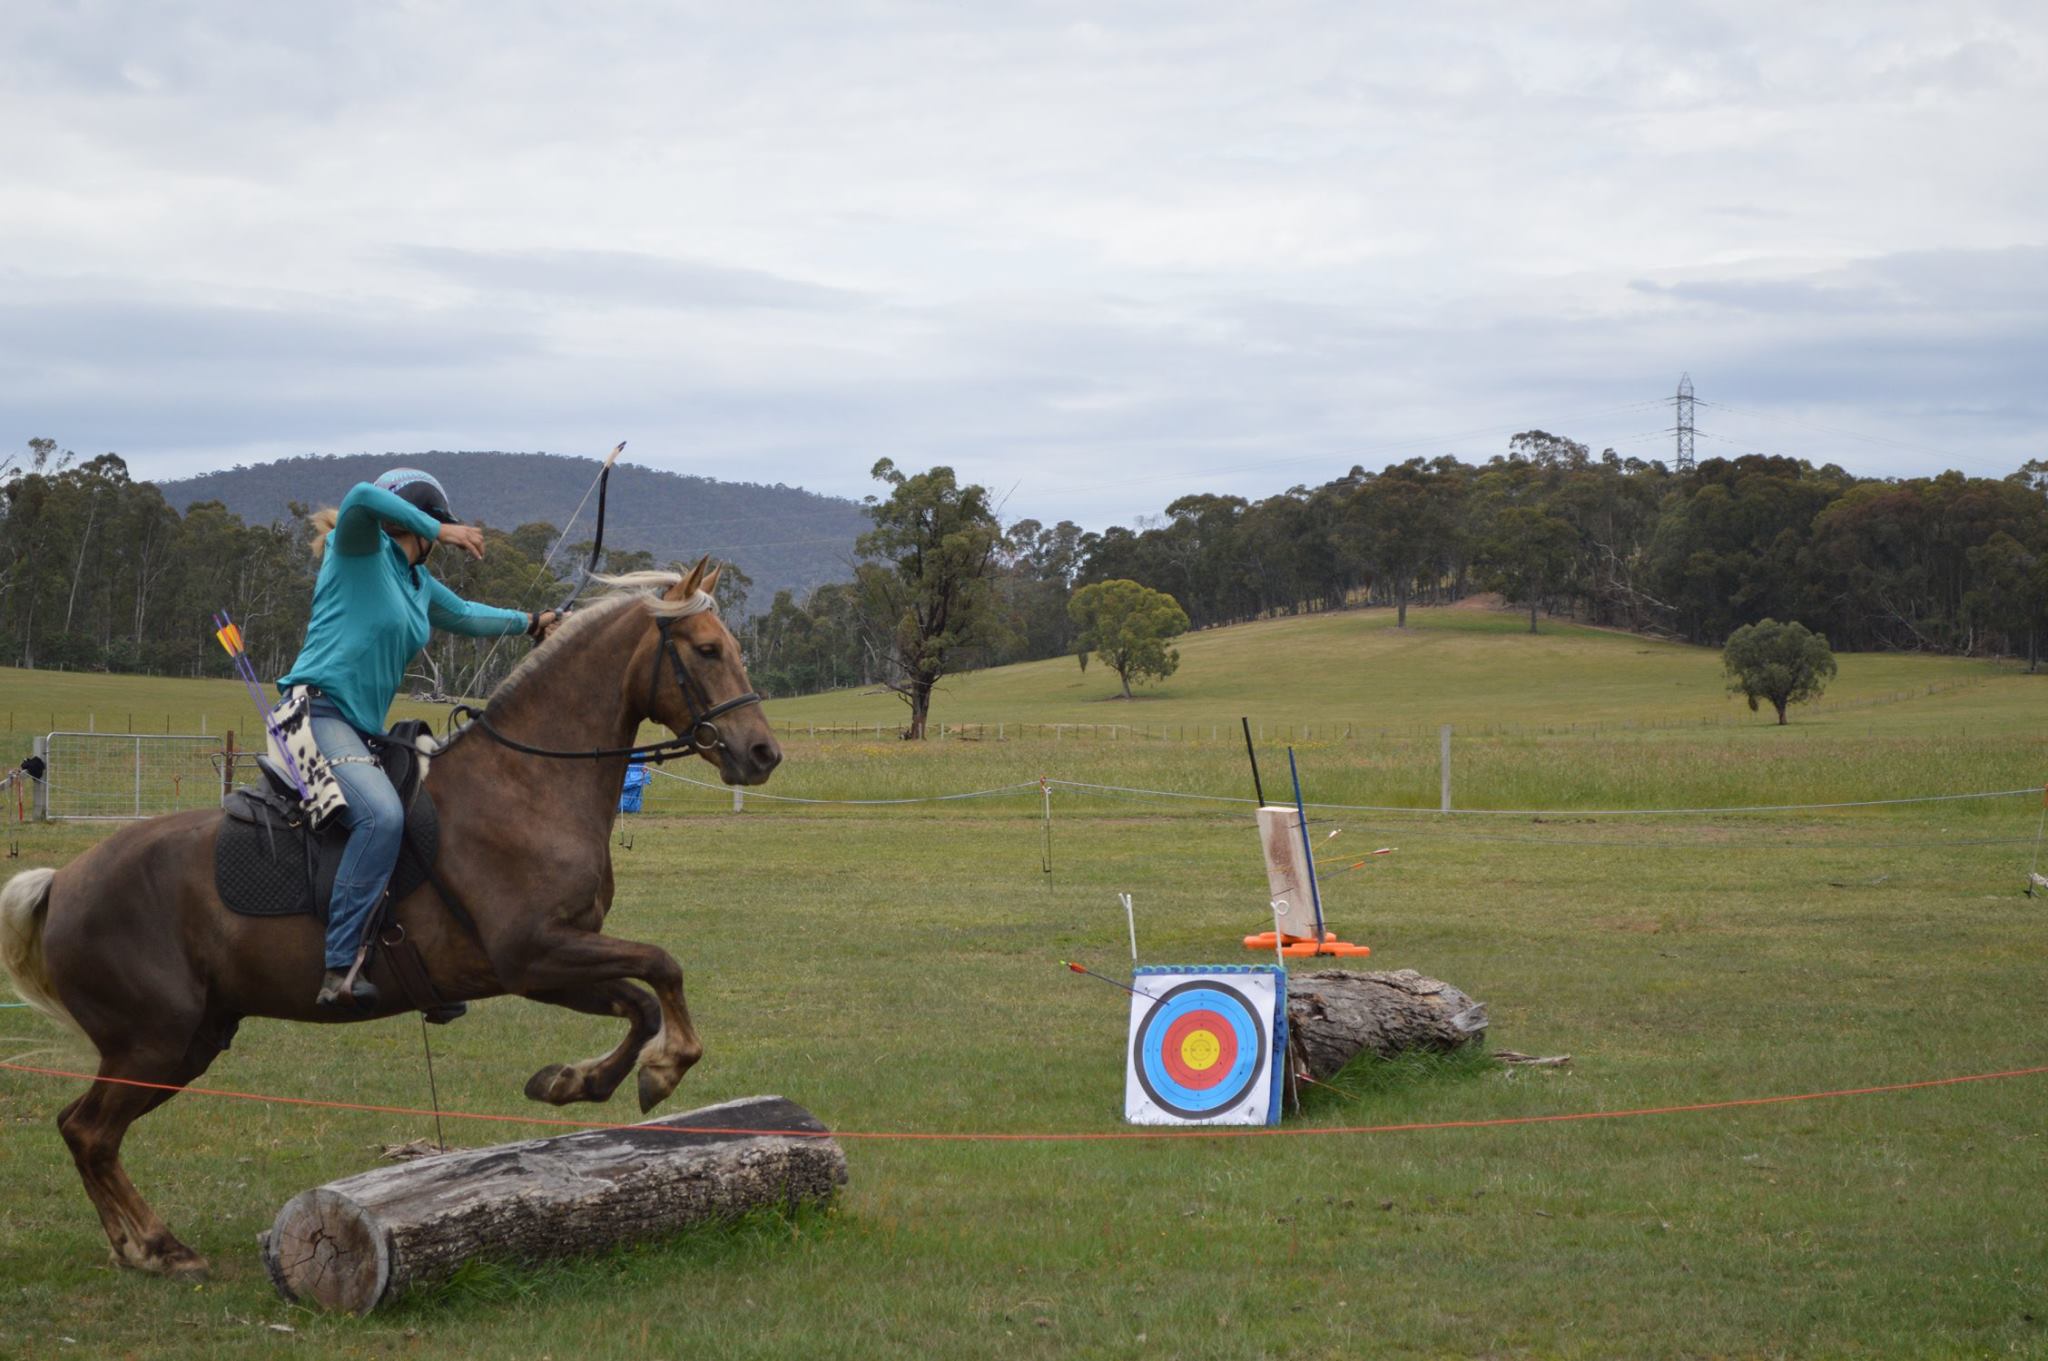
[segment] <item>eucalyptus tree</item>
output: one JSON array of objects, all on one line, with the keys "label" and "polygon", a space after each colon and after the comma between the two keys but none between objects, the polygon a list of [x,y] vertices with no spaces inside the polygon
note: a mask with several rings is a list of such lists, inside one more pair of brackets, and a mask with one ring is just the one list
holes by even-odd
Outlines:
[{"label": "eucalyptus tree", "polygon": [[1149,679],[1164,680],[1178,668],[1179,652],[1167,644],[1188,629],[1190,619],[1173,596],[1128,580],[1114,580],[1087,585],[1076,591],[1068,607],[1077,629],[1074,643],[1084,669],[1089,652],[1119,675],[1124,700],[1133,698],[1132,684]]},{"label": "eucalyptus tree", "polygon": [[905,474],[886,457],[875,464],[871,475],[891,488],[887,497],[868,496],[863,504],[875,527],[857,538],[856,582],[870,616],[887,628],[888,672],[883,682],[906,702],[911,712],[904,736],[918,741],[925,737],[933,690],[1000,622],[993,603],[992,580],[1001,534],[985,487],[960,484],[952,468],[938,465],[922,473]]},{"label": "eucalyptus tree", "polygon": [[1729,690],[1746,696],[1750,710],[1757,711],[1761,700],[1773,704],[1779,726],[1787,724],[1787,706],[1818,697],[1837,672],[1837,664],[1825,635],[1814,633],[1798,622],[1780,622],[1768,618],[1737,629],[1729,638],[1723,650],[1724,670],[1730,678]]}]

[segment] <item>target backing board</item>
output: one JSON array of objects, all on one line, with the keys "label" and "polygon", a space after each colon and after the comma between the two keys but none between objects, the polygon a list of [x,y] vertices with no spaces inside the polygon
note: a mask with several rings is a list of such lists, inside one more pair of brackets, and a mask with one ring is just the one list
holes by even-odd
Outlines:
[{"label": "target backing board", "polygon": [[1288,935],[1312,940],[1320,937],[1313,869],[1303,837],[1300,811],[1292,806],[1262,806],[1255,811],[1269,883],[1269,900],[1276,905],[1280,931]]},{"label": "target backing board", "polygon": [[1286,1051],[1285,974],[1276,966],[1145,966],[1135,970],[1127,1056],[1126,1121],[1139,1124],[1278,1124],[1281,1112],[1280,1088]]}]

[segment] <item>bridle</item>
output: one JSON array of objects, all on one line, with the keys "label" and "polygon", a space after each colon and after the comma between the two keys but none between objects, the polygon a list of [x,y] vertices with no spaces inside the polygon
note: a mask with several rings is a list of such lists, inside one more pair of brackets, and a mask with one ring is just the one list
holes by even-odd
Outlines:
[{"label": "bridle", "polygon": [[[528,755],[556,759],[603,759],[620,757],[658,764],[675,757],[686,757],[730,749],[716,719],[749,704],[762,704],[762,697],[753,690],[714,704],[701,681],[691,675],[680,654],[677,636],[670,630],[677,616],[662,616],[657,625],[659,640],[649,677],[647,711],[652,715],[661,679],[663,658],[667,661],[688,712],[689,725],[683,735],[628,747],[585,749],[556,749],[534,746],[509,737],[492,723],[487,710],[459,704],[451,713],[451,720],[470,719],[456,727],[447,741],[451,744],[474,727],[508,749]],[[691,614],[712,608],[709,596],[699,591]]]},{"label": "bridle", "polygon": [[[648,684],[647,712],[652,715],[660,683],[663,657],[667,660],[689,715],[689,726],[684,735],[629,747],[582,749],[551,749],[524,743],[503,733],[490,719],[488,711],[464,704],[453,707],[450,716],[453,727],[443,749],[475,727],[507,749],[528,755],[554,759],[604,759],[620,757],[658,764],[669,759],[730,750],[716,719],[748,704],[762,704],[762,697],[753,690],[714,704],[703,684],[688,672],[671,628],[677,618],[716,608],[710,594],[700,590],[677,613],[660,615],[657,623],[659,639]],[[597,482],[598,504],[595,531],[588,562],[581,567],[574,586],[554,612],[559,616],[568,614],[595,573],[603,547],[609,474],[627,442],[621,441],[604,460]]]}]

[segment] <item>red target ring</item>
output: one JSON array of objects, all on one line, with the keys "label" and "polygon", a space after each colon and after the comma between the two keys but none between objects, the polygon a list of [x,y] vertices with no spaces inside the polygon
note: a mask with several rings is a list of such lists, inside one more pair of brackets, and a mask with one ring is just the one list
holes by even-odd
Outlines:
[{"label": "red target ring", "polygon": [[1216,1086],[1232,1073],[1238,1059],[1235,1027],[1221,1013],[1205,1008],[1182,1014],[1169,1025],[1161,1045],[1161,1061],[1174,1081],[1191,1091],[1204,1091]]}]

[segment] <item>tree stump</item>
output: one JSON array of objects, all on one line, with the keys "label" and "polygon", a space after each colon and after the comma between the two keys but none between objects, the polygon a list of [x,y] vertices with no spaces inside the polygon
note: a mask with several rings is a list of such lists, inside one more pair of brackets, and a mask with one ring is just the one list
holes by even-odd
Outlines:
[{"label": "tree stump", "polygon": [[1289,975],[1287,982],[1289,1049],[1299,1071],[1320,1082],[1335,1075],[1366,1049],[1387,1059],[1411,1049],[1447,1051],[1484,1040],[1487,1023],[1485,1007],[1451,985],[1407,969],[1393,972],[1357,972],[1335,969]]},{"label": "tree stump", "polygon": [[351,1176],[301,1193],[285,1205],[261,1241],[264,1263],[285,1299],[362,1315],[418,1285],[444,1279],[472,1257],[525,1261],[579,1254],[669,1235],[692,1225],[729,1219],[758,1208],[826,1200],[848,1179],[845,1153],[814,1116],[780,1096],[764,1096],[729,1102],[636,1125],[432,1156]]}]

